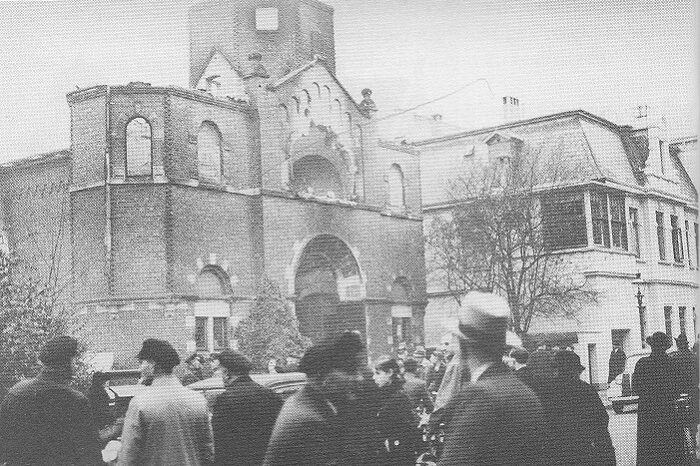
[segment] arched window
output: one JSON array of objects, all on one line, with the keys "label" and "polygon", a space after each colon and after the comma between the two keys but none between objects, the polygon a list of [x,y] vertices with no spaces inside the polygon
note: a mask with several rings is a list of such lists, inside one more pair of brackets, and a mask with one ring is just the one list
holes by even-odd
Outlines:
[{"label": "arched window", "polygon": [[292,97],[292,98],[294,105],[294,110],[295,110],[298,115],[300,111],[300,103],[299,99],[295,96]]},{"label": "arched window", "polygon": [[321,90],[320,85],[316,82],[312,83],[313,86],[316,91],[317,97],[320,98],[321,98]]},{"label": "arched window", "polygon": [[127,125],[126,130],[126,166],[127,176],[150,176],[152,173],[152,138],[151,127],[147,120],[140,117],[132,119]]},{"label": "arched window", "polygon": [[197,154],[199,177],[200,180],[219,183],[221,180],[221,167],[222,163],[221,158],[221,135],[216,125],[210,122],[204,122],[200,127],[197,138]]},{"label": "arched window", "polygon": [[280,103],[279,107],[281,116],[283,121],[288,122],[290,122],[290,118],[289,111],[286,105]]},{"label": "arched window", "polygon": [[399,164],[392,164],[390,168],[388,177],[389,191],[389,203],[393,206],[405,206],[404,176]]}]

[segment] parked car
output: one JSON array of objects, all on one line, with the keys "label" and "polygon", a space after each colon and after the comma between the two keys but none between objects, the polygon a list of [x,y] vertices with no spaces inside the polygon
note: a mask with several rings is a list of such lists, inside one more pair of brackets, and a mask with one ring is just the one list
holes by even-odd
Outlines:
[{"label": "parked car", "polygon": [[[141,373],[137,370],[113,371],[107,372],[109,383],[107,387],[111,400],[110,405],[116,418],[124,416],[130,401],[139,391],[147,389],[145,385],[137,384]],[[284,399],[288,398],[306,384],[306,374],[298,372],[265,374],[249,374],[255,382],[272,390]],[[190,384],[188,388],[202,393],[207,400],[210,410],[217,395],[225,390],[221,375],[216,375],[209,378]],[[115,440],[108,443],[102,452],[103,461],[108,464],[115,464],[121,445],[120,440]]]},{"label": "parked car", "polygon": [[[276,373],[272,374],[266,373],[251,373],[250,376],[253,381],[269,389],[286,399],[299,390],[306,382],[306,374],[298,372],[290,372],[288,373]],[[213,402],[217,395],[223,392],[225,388],[221,376],[216,375],[209,378],[187,385],[188,388],[202,393],[206,398],[210,408],[213,406]]]},{"label": "parked car", "polygon": [[[295,372],[270,374],[266,373],[260,374],[256,373],[250,374],[251,378],[259,384],[272,390],[285,399],[300,389],[306,382],[305,373]],[[129,384],[112,384],[111,379],[108,388],[115,416],[119,417],[125,414],[129,402],[139,391],[147,387],[138,384],[139,371],[113,371],[107,374],[115,373],[115,377],[120,376],[122,381],[128,375],[137,375]],[[217,375],[186,386],[191,389],[203,393],[211,409],[216,396],[225,390],[221,376]]]},{"label": "parked car", "polygon": [[623,373],[618,375],[613,381],[611,381],[607,390],[607,396],[612,406],[613,410],[616,414],[620,414],[624,411],[624,407],[628,405],[638,404],[638,395],[633,391],[632,384],[632,378],[636,364],[641,358],[649,355],[649,351],[630,354],[627,357]]}]

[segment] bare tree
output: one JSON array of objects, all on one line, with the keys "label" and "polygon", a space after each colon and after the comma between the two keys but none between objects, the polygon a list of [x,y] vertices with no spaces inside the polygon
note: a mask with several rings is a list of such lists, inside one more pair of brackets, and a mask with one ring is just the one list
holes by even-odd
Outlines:
[{"label": "bare tree", "polygon": [[[574,270],[566,255],[557,252],[550,239],[552,235],[550,224],[541,206],[555,198],[575,175],[575,169],[539,159],[540,149],[530,148],[514,155],[474,164],[467,175],[458,177],[450,186],[452,201],[444,210],[436,212],[427,229],[426,246],[430,276],[457,299],[465,292],[471,290],[486,290],[496,292],[506,297],[511,309],[511,328],[520,335],[526,334],[535,316],[575,318],[582,302],[595,300],[595,293],[587,287],[585,278]],[[583,200],[582,195],[580,207],[583,213]]]}]

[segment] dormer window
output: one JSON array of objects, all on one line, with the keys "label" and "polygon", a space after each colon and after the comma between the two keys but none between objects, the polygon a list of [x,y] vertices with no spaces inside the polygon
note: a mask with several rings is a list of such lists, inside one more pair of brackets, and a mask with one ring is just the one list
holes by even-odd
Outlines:
[{"label": "dormer window", "polygon": [[277,8],[257,8],[255,12],[256,30],[261,31],[277,31],[279,26],[279,14]]}]

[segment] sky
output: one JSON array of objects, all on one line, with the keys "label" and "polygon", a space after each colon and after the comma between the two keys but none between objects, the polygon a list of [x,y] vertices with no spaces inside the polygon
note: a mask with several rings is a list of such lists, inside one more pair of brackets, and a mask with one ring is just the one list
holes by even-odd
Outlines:
[{"label": "sky", "polygon": [[[582,108],[619,124],[635,124],[635,107],[646,103],[656,116],[665,117],[669,138],[696,134],[698,119],[696,11],[693,0],[428,0],[325,0],[335,8],[336,60],[338,78],[359,102],[361,89],[369,86],[382,115],[430,101],[462,88],[458,93],[415,111],[428,115],[441,113],[443,121],[465,129],[501,123],[500,97],[507,95],[519,98],[523,118]],[[130,80],[187,87],[189,66],[187,11],[197,0],[61,1],[14,2],[0,0],[0,87],[0,162],[70,147],[69,109],[64,95],[74,89],[97,84],[127,84]]]}]

